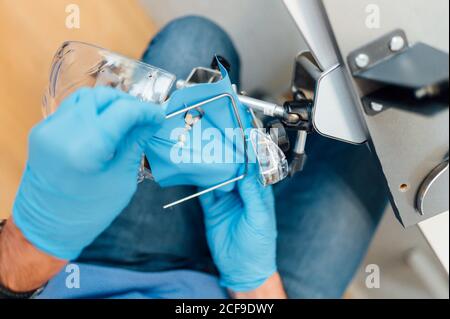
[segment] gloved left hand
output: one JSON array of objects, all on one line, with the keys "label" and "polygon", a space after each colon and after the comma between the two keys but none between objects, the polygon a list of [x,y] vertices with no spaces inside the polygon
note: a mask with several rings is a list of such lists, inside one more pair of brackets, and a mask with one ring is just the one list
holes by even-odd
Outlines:
[{"label": "gloved left hand", "polygon": [[263,187],[257,179],[258,173],[256,164],[251,164],[249,173],[246,178],[238,182],[235,190],[231,192],[217,191],[203,195],[200,200],[204,210],[207,240],[215,263],[221,275],[221,285],[235,292],[248,292],[259,287],[277,271],[276,260],[276,241],[277,235],[274,199],[271,187]]},{"label": "gloved left hand", "polygon": [[164,112],[160,106],[142,102],[129,95],[110,88],[80,89],[64,101],[56,112],[33,129],[29,139],[29,158],[13,210],[13,220],[28,240],[39,249],[60,259],[73,260],[102,232],[106,229],[130,201],[137,188],[137,176],[143,150],[141,146],[158,130],[164,119]]}]

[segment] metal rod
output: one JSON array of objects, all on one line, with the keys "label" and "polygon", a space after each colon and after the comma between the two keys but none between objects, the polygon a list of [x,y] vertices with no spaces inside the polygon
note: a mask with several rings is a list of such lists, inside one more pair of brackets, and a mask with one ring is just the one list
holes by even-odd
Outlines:
[{"label": "metal rod", "polygon": [[283,107],[276,104],[257,99],[242,95],[238,95],[240,102],[252,110],[262,112],[265,116],[275,117],[283,119],[287,118],[287,112]]},{"label": "metal rod", "polygon": [[215,190],[244,179],[247,175],[242,175],[240,176],[235,178],[217,185],[202,191],[186,197],[169,204],[163,206],[163,209],[167,209],[182,203],[201,196],[205,194]]},{"label": "metal rod", "polygon": [[[243,95],[238,95],[238,98],[241,103],[248,108],[254,111],[262,112],[265,116],[275,117],[283,119],[287,118],[288,114],[284,107],[279,105],[250,97]],[[191,84],[183,80],[179,80],[177,83],[177,88],[190,87],[196,84]]]},{"label": "metal rod", "polygon": [[224,182],[212,187],[181,199],[171,203],[163,206],[163,210],[177,205],[205,194],[212,191],[243,179],[247,176],[249,163],[248,156],[248,146],[242,121],[240,117],[238,108],[235,99],[230,93],[225,93],[209,99],[208,99],[194,105],[186,107],[182,109],[169,114],[166,116],[166,120],[173,118],[178,115],[183,114],[192,110],[206,105],[214,102],[221,99],[227,98],[231,101],[234,114],[239,126],[243,140],[244,146],[244,150],[245,168],[244,173],[240,176]]},{"label": "metal rod", "polygon": [[308,135],[306,131],[298,131],[297,133],[297,137],[294,149],[294,153],[299,154],[304,154],[305,152],[305,148],[306,144],[307,136]]}]

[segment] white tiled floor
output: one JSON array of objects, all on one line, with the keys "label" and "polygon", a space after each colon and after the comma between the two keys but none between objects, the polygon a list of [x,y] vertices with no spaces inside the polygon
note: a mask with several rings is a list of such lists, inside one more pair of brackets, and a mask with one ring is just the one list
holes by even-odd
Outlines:
[{"label": "white tiled floor", "polygon": [[[365,260],[355,278],[350,288],[350,295],[355,298],[448,298],[448,276],[429,247],[425,239],[417,227],[412,227],[408,229],[404,229],[395,218],[392,210],[388,209]],[[377,264],[380,269],[380,289],[368,289],[365,284],[366,276],[365,267],[370,264]],[[421,265],[417,265],[413,260],[417,257],[421,257]],[[417,270],[416,266],[423,268]],[[425,269],[421,266],[426,265]]]}]

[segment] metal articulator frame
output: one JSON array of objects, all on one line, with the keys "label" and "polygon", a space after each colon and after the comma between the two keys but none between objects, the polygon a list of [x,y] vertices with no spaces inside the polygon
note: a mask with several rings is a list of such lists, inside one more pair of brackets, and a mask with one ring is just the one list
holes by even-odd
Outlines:
[{"label": "metal articulator frame", "polygon": [[234,97],[231,94],[225,93],[206,100],[191,106],[188,106],[179,110],[169,114],[166,116],[166,120],[169,120],[174,117],[188,112],[195,109],[199,108],[203,108],[211,103],[222,99],[226,99],[230,101],[235,118],[240,129],[243,140],[244,151],[245,167],[244,173],[241,175],[204,190],[163,206],[164,210],[175,206],[187,201],[198,197],[243,179],[247,176],[248,170],[249,161],[248,152],[248,145],[245,134],[243,123],[240,117],[238,107]]}]

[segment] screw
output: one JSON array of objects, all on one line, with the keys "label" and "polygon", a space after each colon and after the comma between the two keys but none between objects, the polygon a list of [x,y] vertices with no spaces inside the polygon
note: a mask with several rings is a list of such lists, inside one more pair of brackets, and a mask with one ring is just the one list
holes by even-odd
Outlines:
[{"label": "screw", "polygon": [[394,36],[391,40],[389,46],[390,50],[393,52],[397,52],[403,49],[405,45],[405,41],[403,37],[399,36]]},{"label": "screw", "polygon": [[291,124],[295,124],[299,122],[301,119],[298,114],[290,113],[287,116],[287,122]]},{"label": "screw", "polygon": [[356,65],[361,69],[365,68],[369,65],[370,61],[370,59],[368,55],[363,53],[356,55],[355,61]]},{"label": "screw", "polygon": [[378,103],[372,102],[371,105],[371,109],[376,112],[381,112],[384,108],[384,106],[383,105]]}]

